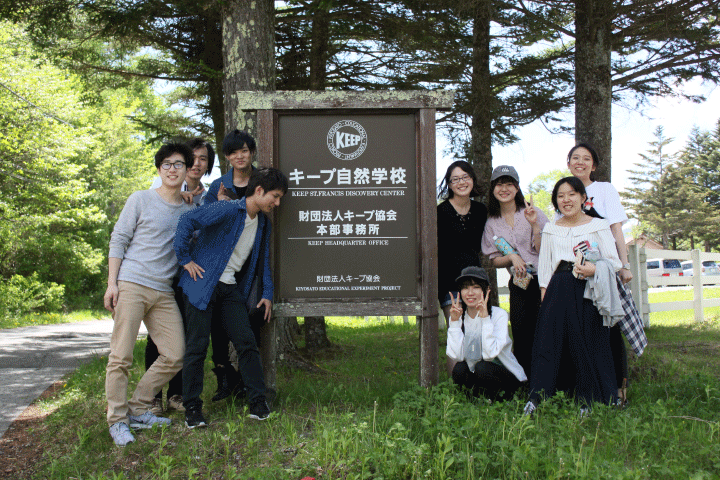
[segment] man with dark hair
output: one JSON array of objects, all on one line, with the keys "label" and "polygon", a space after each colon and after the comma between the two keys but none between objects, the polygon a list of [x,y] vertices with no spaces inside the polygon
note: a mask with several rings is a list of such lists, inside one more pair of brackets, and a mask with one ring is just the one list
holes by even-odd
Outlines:
[{"label": "man with dark hair", "polygon": [[238,198],[244,198],[248,182],[253,170],[252,163],[254,155],[256,151],[256,143],[254,138],[244,131],[234,130],[225,136],[222,149],[225,156],[232,168],[224,175],[212,183],[208,191],[206,202],[211,203],[218,200],[218,195],[221,185],[226,189],[236,194]]},{"label": "man with dark hair", "polygon": [[[174,247],[180,263],[185,270],[180,280],[185,306],[185,321],[186,352],[183,364],[183,398],[186,411],[186,427],[191,428],[206,426],[200,396],[203,389],[204,365],[213,318],[220,322],[237,351],[239,371],[247,391],[251,419],[265,420],[270,414],[265,395],[265,386],[259,351],[251,328],[245,303],[249,295],[252,281],[258,268],[262,270],[262,299],[258,305],[265,308],[265,320],[270,321],[273,293],[273,285],[269,262],[269,242],[271,225],[267,216],[279,203],[288,188],[288,180],[278,169],[262,168],[254,171],[247,185],[246,197],[238,200],[210,203],[183,215],[178,224]],[[238,284],[235,274],[244,268],[245,274]],[[191,243],[195,231],[199,232],[195,243]]]},{"label": "man with dark hair", "polygon": [[[215,153],[211,144],[202,138],[194,138],[185,143],[192,151],[194,160],[191,168],[187,168],[187,174],[181,195],[186,202],[198,206],[203,205],[207,192],[201,180],[204,175],[209,175],[214,165]],[[184,412],[182,397],[182,372],[178,372],[169,382],[166,394],[167,402],[167,409]],[[145,352],[145,366],[148,370],[158,357],[158,351],[152,337],[148,334]],[[153,400],[151,411],[154,415],[160,415],[165,411],[162,400],[162,391],[159,391]],[[182,312],[182,294],[175,281],[173,287],[176,291],[176,300]],[[161,179],[159,175],[151,188],[158,188],[161,184]]]},{"label": "man with dark hair", "polygon": [[[254,138],[244,131],[234,130],[226,135],[221,149],[232,166],[227,173],[212,183],[205,198],[206,203],[211,203],[218,200],[241,199],[246,195],[248,181],[254,169],[252,165],[253,156],[256,151],[256,143]],[[211,329],[211,334],[213,349],[212,359],[215,366],[213,371],[217,377],[217,391],[211,400],[219,401],[228,397],[233,394],[240,396],[244,395],[244,386],[237,372],[230,361],[230,354],[229,339],[218,322],[213,322]]]},{"label": "man with dark hair", "polygon": [[194,165],[188,172],[186,180],[188,190],[193,196],[193,203],[198,206],[203,204],[207,194],[201,180],[204,175],[210,175],[214,166],[215,154],[213,147],[210,143],[201,138],[195,138],[187,142],[187,144],[193,152],[194,158]]},{"label": "man with dark hair", "polygon": [[[192,167],[194,159],[191,150],[184,144],[169,143],[162,146],[155,155],[155,165],[163,184],[156,189],[136,191],[129,197],[113,230],[110,241],[108,285],[104,298],[104,307],[113,313],[114,324],[107,367],[105,387],[108,404],[107,418],[111,435],[116,445],[123,446],[135,440],[130,428],[146,428],[170,423],[169,419],[155,416],[150,410],[154,395],[181,369],[184,350],[183,321],[173,293],[172,282],[178,271],[178,261],[172,247],[177,224],[181,215],[194,208],[182,200],[180,190],[188,168]],[[139,381],[131,400],[127,401],[128,371],[132,364],[133,351],[141,321],[145,324],[157,345],[159,356]]]},{"label": "man with dark hair", "polygon": [[[202,138],[193,138],[186,143],[193,153],[194,159],[193,167],[188,169],[186,179],[181,189],[183,197],[187,203],[193,203],[200,206],[204,202],[207,192],[201,181],[201,177],[210,175],[214,166],[215,152],[211,144]],[[157,188],[162,184],[161,179],[158,175],[154,180],[150,188],[153,189]]]}]

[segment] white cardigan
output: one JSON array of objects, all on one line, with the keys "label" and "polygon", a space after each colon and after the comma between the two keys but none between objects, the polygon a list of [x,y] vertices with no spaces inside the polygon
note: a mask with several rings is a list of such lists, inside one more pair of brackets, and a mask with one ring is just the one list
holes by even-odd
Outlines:
[{"label": "white cardigan", "polygon": [[[466,325],[479,322],[481,327],[482,357],[483,361],[491,361],[496,358],[521,382],[527,380],[527,376],[518,362],[512,352],[512,343],[508,331],[508,314],[502,309],[498,307],[491,307],[491,317],[471,317],[465,312],[464,321]],[[463,345],[464,335],[461,328],[462,320],[450,321],[448,329],[446,355],[457,362],[466,360]]]}]

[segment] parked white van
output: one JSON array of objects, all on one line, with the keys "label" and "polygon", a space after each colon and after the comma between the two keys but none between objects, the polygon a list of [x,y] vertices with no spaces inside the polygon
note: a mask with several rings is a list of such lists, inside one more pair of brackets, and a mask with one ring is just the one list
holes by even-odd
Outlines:
[{"label": "parked white van", "polygon": [[647,267],[647,276],[683,276],[683,269],[680,260],[674,259],[668,259],[656,258],[654,259],[648,259],[646,263]]}]

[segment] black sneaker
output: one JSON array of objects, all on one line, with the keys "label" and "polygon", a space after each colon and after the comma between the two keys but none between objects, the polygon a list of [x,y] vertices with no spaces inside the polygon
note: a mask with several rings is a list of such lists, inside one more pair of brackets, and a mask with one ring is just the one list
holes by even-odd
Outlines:
[{"label": "black sneaker", "polygon": [[188,429],[193,429],[197,427],[205,427],[207,424],[202,412],[201,408],[194,407],[196,408],[187,408],[185,414],[185,424]]},{"label": "black sneaker", "polygon": [[250,411],[249,418],[251,418],[262,421],[267,419],[270,414],[270,410],[265,399],[263,398],[253,402],[250,406]]}]

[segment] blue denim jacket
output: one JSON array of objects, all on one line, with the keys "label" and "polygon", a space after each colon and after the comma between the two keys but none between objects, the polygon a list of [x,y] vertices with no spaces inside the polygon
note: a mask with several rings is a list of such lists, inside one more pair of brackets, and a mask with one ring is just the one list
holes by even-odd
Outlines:
[{"label": "blue denim jacket", "polygon": [[[230,168],[227,173],[212,182],[209,188],[205,199],[205,203],[210,203],[218,201],[217,195],[219,191],[220,186],[221,182],[225,188],[230,189],[234,189],[233,182],[233,168]],[[254,172],[255,168],[253,165],[252,169]]]},{"label": "blue denim jacket", "polygon": [[[205,310],[216,286],[243,231],[247,214],[245,198],[238,200],[213,202],[194,209],[181,216],[173,245],[180,265],[185,265],[192,260],[205,270],[202,277],[194,281],[184,268],[179,284],[193,306],[201,310]],[[239,284],[244,299],[248,297],[260,254],[264,263],[262,298],[273,301],[273,284],[269,261],[271,225],[267,216],[259,212],[257,233],[250,257],[246,262],[250,262],[246,275]],[[260,252],[261,238],[265,235],[264,251]],[[191,242],[195,230],[199,231],[195,244]]]}]

